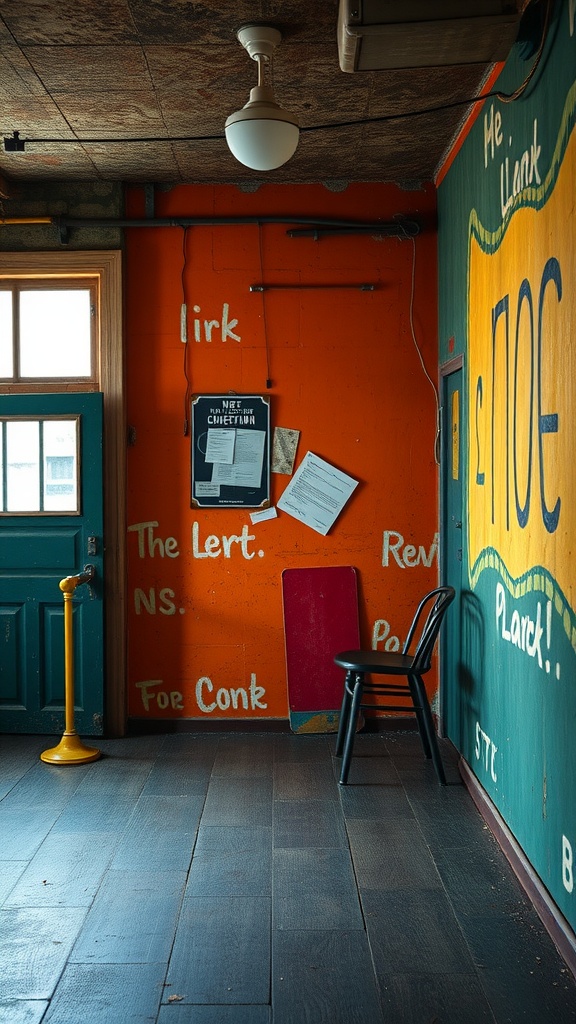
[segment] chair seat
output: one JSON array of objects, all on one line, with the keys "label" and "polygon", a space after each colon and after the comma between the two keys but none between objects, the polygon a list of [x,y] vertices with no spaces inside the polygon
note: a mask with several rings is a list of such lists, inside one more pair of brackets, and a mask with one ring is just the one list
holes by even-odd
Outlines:
[{"label": "chair seat", "polygon": [[397,674],[404,675],[411,671],[414,660],[413,656],[400,653],[369,650],[350,650],[337,654],[334,659],[335,663],[349,671],[378,674]]},{"label": "chair seat", "polygon": [[[431,711],[423,677],[431,668],[433,651],[446,609],[455,597],[455,590],[450,586],[443,586],[434,589],[420,601],[401,652],[387,652],[357,649],[340,652],[334,658],[335,663],[346,670],[335,754],[342,757],[340,784],[346,785],[361,708],[385,711],[414,711],[425,756],[432,759],[440,783],[445,786],[446,780]],[[388,705],[379,700],[375,703],[364,701],[364,695],[400,698],[409,702],[402,704],[396,703]],[[405,676],[405,682],[366,680],[365,676],[380,675]]]}]

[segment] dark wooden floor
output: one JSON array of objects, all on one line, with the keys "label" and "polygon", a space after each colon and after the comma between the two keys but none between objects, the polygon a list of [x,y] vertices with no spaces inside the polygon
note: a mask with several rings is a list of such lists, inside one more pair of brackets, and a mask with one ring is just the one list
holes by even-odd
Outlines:
[{"label": "dark wooden floor", "polygon": [[414,734],[359,736],[348,788],[337,786],[333,760],[334,737],[214,733],[102,741],[103,759],[88,766],[50,767],[37,760],[40,751],[55,742],[37,737],[4,737],[0,748],[0,1024],[278,1024],[562,1024],[576,1021],[576,987],[461,783],[450,750],[446,751],[449,787],[440,788]]}]

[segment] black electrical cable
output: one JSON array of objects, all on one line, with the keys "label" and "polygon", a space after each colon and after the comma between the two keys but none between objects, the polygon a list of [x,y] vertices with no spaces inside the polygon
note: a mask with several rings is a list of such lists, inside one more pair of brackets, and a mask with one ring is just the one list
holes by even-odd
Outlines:
[{"label": "black electrical cable", "polygon": [[[515,94],[504,94],[494,90],[477,96],[418,110],[325,124],[299,127],[300,133],[307,133],[384,123],[432,114],[462,106],[469,106],[491,98],[497,98],[505,102],[518,98]],[[21,138],[18,133],[14,133],[21,144],[55,144],[62,145],[117,144],[187,143],[213,141],[222,141],[225,137],[224,133],[214,135],[167,137],[109,138],[75,138],[71,139],[53,138]],[[525,87],[524,82],[521,87],[522,91]]]},{"label": "black electrical cable", "polygon": [[519,87],[511,94],[498,93],[496,97],[506,104],[512,102],[519,98],[525,90],[535,73],[539,65],[543,52],[548,33],[554,0],[547,0],[547,3],[540,42],[535,58],[529,73]]},{"label": "black electrical cable", "polygon": [[184,402],[184,436],[187,436],[189,432],[189,421],[188,417],[192,386],[189,373],[188,358],[187,313],[188,306],[187,302],[186,279],[187,257],[187,238],[189,227],[184,227],[182,244],[183,252],[183,260],[181,274],[182,298],[181,323],[181,339],[184,344],[184,355],[183,366],[186,383]]},{"label": "black electrical cable", "polygon": [[[266,305],[264,291],[262,291],[262,310],[265,348],[266,368],[266,390],[272,388],[272,381],[270,375],[270,361],[266,312]],[[262,224],[258,223],[259,256],[261,281],[264,281],[263,264],[263,253],[262,230]]]}]

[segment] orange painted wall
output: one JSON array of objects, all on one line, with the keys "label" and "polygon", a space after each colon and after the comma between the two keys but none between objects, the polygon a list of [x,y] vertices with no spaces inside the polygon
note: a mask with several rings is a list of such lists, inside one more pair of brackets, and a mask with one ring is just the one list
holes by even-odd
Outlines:
[{"label": "orange painted wall", "polygon": [[[285,718],[288,712],[281,585],[283,568],[353,564],[359,571],[362,643],[371,647],[375,621],[384,619],[393,635],[403,640],[416,602],[437,580],[437,469],[434,458],[436,411],[433,391],[422,370],[410,331],[410,302],[414,246],[411,241],[357,236],[289,239],[286,225],[194,227],[186,232],[186,265],[181,228],[129,229],[126,234],[128,419],[134,439],[128,450],[129,654],[129,709],[131,716],[204,718]],[[184,292],[188,306],[188,369],[192,392],[270,393],[272,424],[301,430],[296,465],[309,449],[361,482],[326,538],[281,511],[277,519],[252,526],[247,509],[190,509],[190,437],[184,434],[186,384],[179,315]],[[416,241],[414,325],[425,363],[434,380],[437,357],[437,296],[434,188],[407,193],[391,185],[369,184],[334,192],[322,186],[263,186],[251,195],[232,187],[184,186],[156,194],[156,217],[304,215],[365,220],[412,216],[424,225]],[[205,706],[213,705],[218,691],[241,687],[256,694],[255,707],[202,710],[196,699],[197,681],[208,678],[201,688]],[[262,280],[269,284],[379,284],[374,292],[344,289],[305,289],[251,294],[249,286]],[[221,329],[214,329],[212,342],[194,340],[194,318],[220,321],[226,303],[231,330],[242,340],[221,340]],[[201,557],[207,536],[240,535],[247,525],[250,541],[230,547],[230,557]],[[144,191],[134,187],[127,194],[127,216],[144,216]],[[272,473],[272,502],[276,503],[290,477]],[[397,548],[383,557],[385,531]],[[198,551],[192,549],[192,526],[197,522]]]}]

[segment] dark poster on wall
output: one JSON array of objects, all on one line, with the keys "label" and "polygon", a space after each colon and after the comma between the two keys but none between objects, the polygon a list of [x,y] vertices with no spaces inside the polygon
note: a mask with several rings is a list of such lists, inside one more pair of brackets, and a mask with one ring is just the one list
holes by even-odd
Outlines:
[{"label": "dark poster on wall", "polygon": [[193,395],[191,406],[192,441],[191,478],[191,506],[197,508],[241,507],[260,508],[267,507],[270,502],[270,401],[268,396],[225,394]]}]

